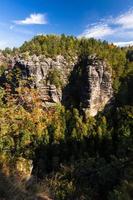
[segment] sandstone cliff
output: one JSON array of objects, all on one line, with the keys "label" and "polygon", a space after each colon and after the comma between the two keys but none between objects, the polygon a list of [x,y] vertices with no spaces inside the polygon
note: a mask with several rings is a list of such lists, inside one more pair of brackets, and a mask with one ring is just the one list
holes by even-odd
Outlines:
[{"label": "sandstone cliff", "polygon": [[[47,57],[41,55],[36,57],[36,55],[24,57],[22,55],[9,59],[10,67],[10,71],[16,69],[14,68],[19,68],[21,71],[21,78],[24,79],[32,78],[32,82],[30,86],[36,88],[39,92],[42,100],[48,107],[56,103],[62,103],[67,104],[68,99],[71,99],[71,96],[76,96],[74,101],[79,101],[77,105],[79,109],[88,114],[92,116],[96,116],[97,112],[102,110],[105,106],[111,99],[113,94],[112,84],[112,80],[111,78],[112,74],[111,69],[106,62],[102,60],[97,58],[98,57],[94,55],[87,57],[83,63],[82,61],[82,67],[78,62],[78,58],[76,57],[71,61],[68,62],[63,56],[59,55],[54,59],[50,58],[45,58]],[[58,70],[59,77],[58,78],[62,84],[60,85],[53,84],[52,79],[51,81],[49,75],[53,70]],[[73,74],[75,80],[70,85],[70,79]],[[81,74],[76,76],[75,72],[78,68]],[[68,88],[67,92],[63,92],[67,86]],[[55,72],[54,76],[57,76]],[[72,87],[75,90],[71,90]]]},{"label": "sandstone cliff", "polygon": [[111,99],[113,94],[112,85],[112,80],[111,78],[112,74],[111,69],[107,64],[105,61],[99,59],[95,56],[89,56],[85,67],[83,70],[83,81],[81,93],[81,106],[85,113],[89,113],[91,116],[95,116],[99,110],[100,112],[104,107]]},{"label": "sandstone cliff", "polygon": [[61,87],[57,88],[56,84],[54,85],[50,79],[49,76],[50,72],[54,72],[55,69],[60,75],[60,80],[58,80],[62,83],[62,87],[66,85],[68,81],[68,77],[70,74],[75,64],[76,60],[72,62],[71,60],[69,63],[62,56],[58,55],[55,59],[49,58],[44,57],[46,56],[38,56],[34,55],[27,58],[24,58],[20,56],[18,57],[13,58],[10,62],[12,69],[16,68],[20,68],[22,72],[22,78],[24,79],[28,79],[28,77],[31,77],[33,81],[31,87],[33,87],[37,88],[40,93],[41,98],[48,106],[54,103],[60,103],[62,98],[62,92]]}]

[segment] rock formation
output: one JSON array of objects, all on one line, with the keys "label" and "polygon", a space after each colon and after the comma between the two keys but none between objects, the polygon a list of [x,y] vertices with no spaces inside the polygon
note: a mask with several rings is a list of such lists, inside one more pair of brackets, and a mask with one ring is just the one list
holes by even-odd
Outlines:
[{"label": "rock formation", "polygon": [[62,84],[62,85],[66,85],[68,80],[68,77],[73,68],[76,61],[76,57],[75,60],[75,62],[72,62],[72,61],[68,63],[64,58],[65,57],[58,55],[55,59],[49,58],[44,57],[46,56],[37,56],[36,55],[26,58],[22,58],[21,56],[13,58],[10,62],[12,68],[17,67],[21,68],[22,74],[22,78],[24,79],[28,79],[26,78],[31,77],[33,81],[31,86],[37,88],[40,93],[40,96],[43,101],[48,105],[50,105],[54,103],[59,103],[61,102],[62,94],[61,87],[57,88],[56,85],[52,84],[51,83],[49,79],[49,72],[53,70],[57,70],[59,71]]},{"label": "rock formation", "polygon": [[[53,104],[62,102],[62,99],[65,99],[63,95],[67,95],[62,92],[62,87],[58,87],[49,81],[49,73],[52,70],[58,70],[62,84],[63,88],[67,87],[69,83],[69,78],[73,72],[75,77],[74,71],[77,66],[81,68],[81,72],[80,76],[81,76],[79,80],[78,85],[69,85],[76,88],[76,92],[79,96],[79,103],[78,107],[86,114],[88,113],[89,115],[94,116],[98,113],[97,112],[102,110],[105,106],[111,99],[113,94],[112,84],[112,80],[111,76],[112,74],[111,69],[106,62],[102,60],[97,58],[97,56],[93,55],[86,58],[84,63],[82,67],[78,66],[78,58],[74,58],[73,61],[67,61],[63,56],[59,55],[54,59],[50,58],[46,58],[46,57],[42,55],[38,56],[34,55],[35,56],[28,56],[24,58],[22,55],[17,57],[10,59],[10,69],[20,68],[22,73],[22,79],[32,78],[32,82],[30,86],[35,88],[39,91],[41,99],[49,106],[53,105]],[[68,96],[71,96],[68,91]]]},{"label": "rock formation", "polygon": [[88,115],[95,116],[99,110],[100,112],[104,107],[110,100],[111,99],[113,94],[112,85],[112,81],[111,76],[112,74],[111,69],[107,64],[105,61],[99,59],[95,56],[89,56],[85,67],[84,66],[82,77],[83,75],[83,81],[81,93],[81,107],[84,111],[84,112],[90,114]]}]

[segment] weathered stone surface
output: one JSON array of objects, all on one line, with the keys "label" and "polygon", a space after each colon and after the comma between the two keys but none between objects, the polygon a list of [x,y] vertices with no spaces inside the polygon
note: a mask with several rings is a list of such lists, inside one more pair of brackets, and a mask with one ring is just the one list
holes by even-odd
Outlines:
[{"label": "weathered stone surface", "polygon": [[59,88],[57,89],[55,85],[51,85],[48,78],[49,71],[53,69],[58,69],[61,75],[61,79],[63,83],[63,85],[67,84],[68,78],[69,75],[73,68],[76,61],[76,59],[75,58],[75,62],[66,62],[66,61],[63,56],[60,55],[58,56],[54,59],[50,58],[46,58],[44,55],[38,56],[34,55],[27,58],[23,58],[22,56],[16,57],[15,58],[11,60],[12,64],[12,68],[17,67],[21,67],[23,78],[26,79],[29,77],[30,77],[34,80],[32,85],[30,86],[37,88],[40,93],[40,95],[41,99],[47,103],[47,105],[51,105],[53,103],[59,103],[61,102],[62,94],[61,88]]},{"label": "weathered stone surface", "polygon": [[[37,56],[36,55],[24,57],[22,54],[18,56],[10,59],[10,68],[14,68],[17,67],[21,68],[22,72],[22,78],[25,79],[32,78],[31,87],[35,87],[39,91],[41,99],[45,102],[46,105],[50,106],[56,103],[60,103],[64,97],[61,88],[56,88],[56,86],[50,83],[49,78],[49,74],[50,70],[54,69],[58,69],[61,75],[61,79],[63,83],[63,86],[67,86],[69,83],[69,78],[74,71],[76,66],[78,62],[78,58],[74,58],[73,60],[68,63],[64,57],[60,55],[53,59],[51,58],[47,58],[43,55]],[[80,85],[79,92],[77,88],[76,90],[80,95],[79,99],[80,103],[79,105],[80,109],[92,116],[94,116],[105,107],[106,104],[108,104],[113,95],[112,82],[112,77],[111,79],[112,74],[111,69],[106,62],[102,60],[97,58],[97,56],[93,55],[87,58],[82,67],[82,82],[77,84]],[[76,85],[71,87],[77,87]]]},{"label": "weathered stone surface", "polygon": [[82,88],[81,99],[81,106],[85,113],[87,113],[92,116],[95,116],[99,110],[100,112],[104,107],[110,100],[112,97],[113,93],[112,84],[112,80],[111,76],[112,76],[111,68],[107,65],[105,61],[99,59],[98,60],[96,56],[89,56],[87,61],[87,65],[84,67],[83,74],[84,80]]}]

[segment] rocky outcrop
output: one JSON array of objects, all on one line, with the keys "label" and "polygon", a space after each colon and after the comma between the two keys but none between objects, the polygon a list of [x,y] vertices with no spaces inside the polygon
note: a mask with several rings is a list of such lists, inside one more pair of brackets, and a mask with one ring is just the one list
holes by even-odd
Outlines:
[{"label": "rocky outcrop", "polygon": [[42,55],[40,56],[33,55],[35,56],[28,56],[25,58],[24,58],[21,56],[13,58],[10,62],[10,64],[11,68],[18,67],[21,69],[22,73],[22,78],[24,79],[28,79],[29,77],[33,80],[32,81],[31,87],[37,88],[40,94],[41,99],[48,105],[50,105],[54,103],[60,103],[62,98],[62,91],[60,86],[57,90],[57,88],[56,85],[52,84],[51,83],[49,79],[49,72],[51,72],[53,70],[58,70],[58,73],[60,73],[60,78],[63,86],[65,86],[66,85],[68,81],[68,77],[74,66],[76,61],[76,58],[74,59],[75,61],[70,61],[69,63],[65,60],[63,56],[60,55],[55,58],[56,59],[48,58]]},{"label": "rocky outcrop", "polygon": [[[63,97],[66,96],[70,97],[73,95],[77,96],[73,101],[79,101],[77,107],[85,113],[90,115],[94,116],[105,107],[105,105],[109,103],[112,97],[113,93],[112,84],[112,80],[111,75],[112,77],[111,67],[108,66],[106,62],[98,58],[94,55],[90,56],[83,61],[81,67],[78,63],[78,58],[74,58],[73,61],[67,61],[63,56],[59,55],[55,59],[50,58],[46,58],[46,57],[42,55],[38,56],[34,55],[35,56],[25,56],[21,55],[10,59],[10,69],[14,69],[17,68],[21,69],[21,78],[26,80],[30,78],[31,82],[30,83],[30,87],[35,87],[39,91],[40,97],[48,106],[50,106],[56,103],[61,103],[65,99],[67,102],[67,98]],[[62,87],[58,87],[49,80],[49,73],[53,70],[58,70],[62,84],[63,88],[68,87],[67,93],[63,93]],[[73,81],[70,85],[70,78],[72,74],[76,83],[76,85]],[[77,72],[77,75],[75,74],[75,70],[80,71],[80,76]],[[72,87],[74,89],[70,94],[69,91]],[[72,105],[71,99],[70,102]]]},{"label": "rocky outcrop", "polygon": [[112,77],[111,67],[109,67],[105,61],[98,59],[95,55],[93,56],[89,56],[87,60],[86,66],[84,67],[82,77],[83,75],[83,82],[81,91],[81,107],[84,112],[90,114],[88,115],[94,116],[98,113],[97,112],[102,110],[107,103],[111,100],[113,93],[112,84],[112,80],[111,75]]}]

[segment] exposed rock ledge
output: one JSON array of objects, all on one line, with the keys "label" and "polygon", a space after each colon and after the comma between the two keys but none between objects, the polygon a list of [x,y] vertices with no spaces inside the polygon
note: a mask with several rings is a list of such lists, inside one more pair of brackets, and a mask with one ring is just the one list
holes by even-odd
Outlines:
[{"label": "exposed rock ledge", "polygon": [[102,110],[105,106],[111,99],[113,95],[112,82],[112,73],[111,69],[107,64],[105,61],[99,59],[95,56],[90,56],[89,58],[88,56],[87,64],[84,69],[83,71],[83,75],[84,79],[81,95],[81,106],[85,113],[89,113],[89,115],[94,116],[98,113],[97,112]]},{"label": "exposed rock ledge", "polygon": [[10,65],[12,68],[13,69],[16,67],[20,67],[22,72],[22,78],[25,79],[32,77],[34,81],[32,87],[33,87],[37,88],[40,93],[40,96],[43,101],[49,106],[50,106],[54,103],[60,103],[62,99],[62,92],[61,88],[58,88],[54,85],[50,83],[49,78],[49,73],[50,71],[55,69],[59,71],[60,73],[62,84],[64,87],[68,82],[68,78],[77,60],[77,58],[74,58],[74,61],[70,61],[69,63],[65,60],[63,56],[59,55],[54,59],[50,58],[46,58],[46,57],[42,55],[38,56],[34,55],[33,56],[29,56],[26,58],[25,59],[20,56],[19,57],[15,57],[10,60]]},{"label": "exposed rock ledge", "polygon": [[[10,59],[10,69],[20,68],[22,72],[22,79],[26,79],[29,77],[33,77],[34,81],[31,86],[36,88],[39,90],[41,99],[50,106],[54,104],[54,103],[58,103],[62,102],[63,97],[64,93],[63,93],[61,88],[58,88],[54,85],[49,82],[48,77],[49,71],[52,69],[58,69],[61,75],[61,79],[63,83],[63,87],[66,87],[69,83],[69,78],[76,67],[78,62],[78,58],[74,58],[73,61],[69,61],[69,64],[63,56],[59,55],[54,59],[50,58],[46,58],[45,56],[39,56],[33,55],[35,56],[28,56],[27,58],[23,58],[20,56]],[[82,67],[82,72],[81,76],[82,76],[80,87],[76,89],[80,95],[80,103],[79,105],[80,109],[92,116],[96,115],[98,111],[102,110],[112,97],[113,93],[111,76],[112,76],[111,68],[107,64],[106,62],[100,59],[99,59],[94,55],[87,58],[85,63]],[[77,87],[76,85],[73,87]]]}]

